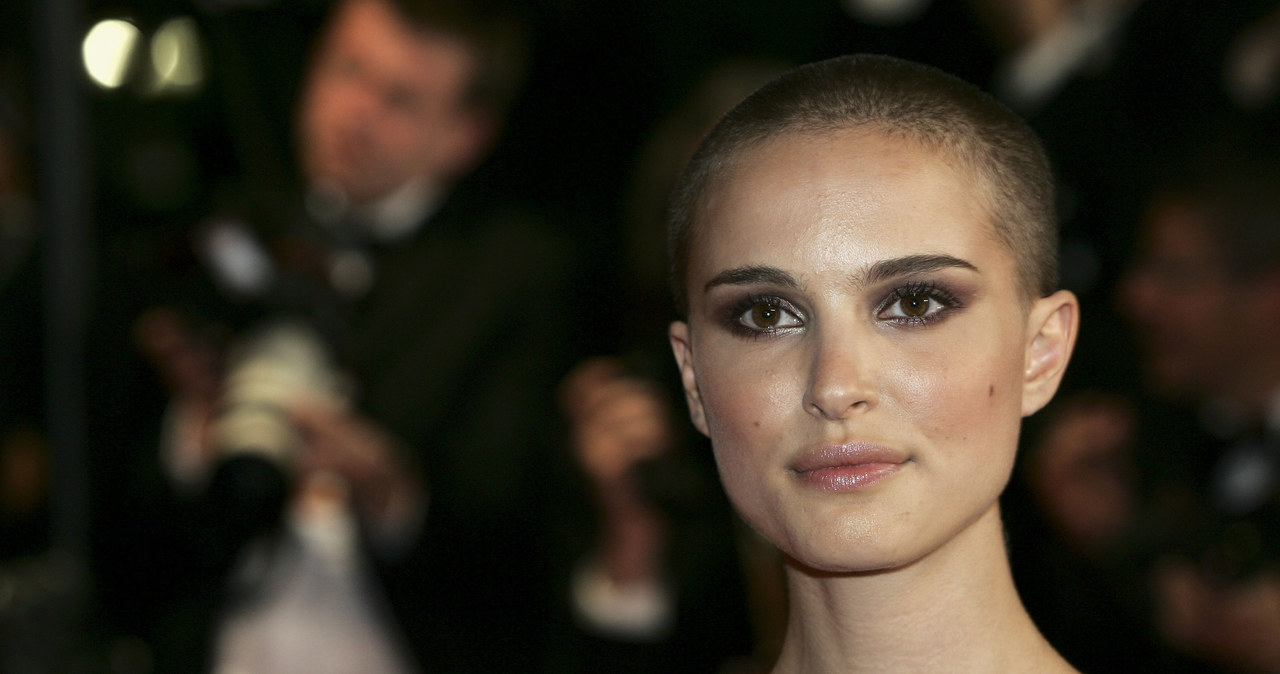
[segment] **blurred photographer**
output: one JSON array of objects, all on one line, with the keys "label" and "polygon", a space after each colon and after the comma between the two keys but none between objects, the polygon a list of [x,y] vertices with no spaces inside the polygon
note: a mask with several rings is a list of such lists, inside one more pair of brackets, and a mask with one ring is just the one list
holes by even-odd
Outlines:
[{"label": "blurred photographer", "polygon": [[300,185],[249,185],[237,208],[207,219],[183,234],[192,258],[180,276],[196,289],[147,288],[155,300],[132,326],[133,340],[168,391],[159,438],[159,473],[106,486],[113,523],[133,518],[132,526],[101,528],[99,550],[109,558],[103,592],[140,638],[116,659],[152,663],[157,671],[339,672],[486,671],[501,663],[519,668],[537,658],[541,571],[538,561],[538,482],[554,410],[551,392],[564,359],[564,248],[529,212],[502,204],[494,186],[465,181],[494,143],[521,76],[521,25],[494,3],[455,0],[338,0],[312,57],[296,117]]},{"label": "blurred photographer", "polygon": [[1150,629],[1165,645],[1211,671],[1270,672],[1280,670],[1280,167],[1273,158],[1239,147],[1209,147],[1165,180],[1148,201],[1139,239],[1138,254],[1125,277],[1118,299],[1119,314],[1130,319],[1140,347],[1144,394],[1137,398],[1083,394],[1061,408],[1040,438],[1028,467],[1029,485],[1045,515],[1069,549],[1109,572],[1119,591],[1150,611]]}]

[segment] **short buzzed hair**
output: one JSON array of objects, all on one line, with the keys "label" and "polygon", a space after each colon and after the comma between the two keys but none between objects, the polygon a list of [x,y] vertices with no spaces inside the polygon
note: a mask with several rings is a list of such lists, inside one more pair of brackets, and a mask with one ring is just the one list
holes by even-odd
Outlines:
[{"label": "short buzzed hair", "polygon": [[1020,289],[1028,299],[1050,295],[1058,286],[1058,231],[1054,208],[1053,178],[1046,154],[1034,131],[1017,115],[980,89],[933,67],[880,55],[850,55],[810,64],[789,71],[756,91],[726,115],[701,143],[672,192],[667,222],[673,296],[679,316],[688,315],[687,279],[689,254],[696,232],[697,208],[707,188],[746,152],[787,133],[818,134],[863,127],[909,138],[954,160],[985,186],[984,199],[998,239],[1010,250],[1018,271]]},{"label": "short buzzed hair", "polygon": [[410,27],[420,32],[442,34],[460,41],[472,51],[475,69],[466,91],[466,100],[498,118],[503,117],[521,90],[525,76],[529,37],[529,19],[514,2],[509,0],[382,0]]}]

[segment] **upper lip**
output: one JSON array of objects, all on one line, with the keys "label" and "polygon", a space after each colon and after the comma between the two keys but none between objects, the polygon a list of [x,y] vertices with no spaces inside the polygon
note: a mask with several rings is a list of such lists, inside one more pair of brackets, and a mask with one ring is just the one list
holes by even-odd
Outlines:
[{"label": "upper lip", "polygon": [[906,462],[909,458],[902,452],[886,446],[873,443],[856,441],[837,444],[826,445],[800,455],[793,460],[789,467],[796,472],[807,472],[816,470],[873,464],[900,464]]}]

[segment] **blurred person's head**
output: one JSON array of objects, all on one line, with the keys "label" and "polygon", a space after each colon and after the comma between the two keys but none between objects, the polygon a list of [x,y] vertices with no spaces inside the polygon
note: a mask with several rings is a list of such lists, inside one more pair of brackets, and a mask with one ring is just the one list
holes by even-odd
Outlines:
[{"label": "blurred person's head", "polygon": [[[626,253],[628,257],[628,280],[637,288],[662,293],[667,274],[666,243],[662,228],[668,197],[679,175],[700,142],[721,117],[753,91],[784,72],[792,65],[768,58],[754,57],[728,59],[715,64],[697,80],[680,103],[655,126],[638,155],[627,204],[628,227]],[[663,307],[668,305],[667,296],[662,296]]]},{"label": "blurred person's head", "polygon": [[300,109],[301,160],[306,178],[340,188],[354,203],[367,203],[385,197],[410,182],[444,185],[462,176],[484,157],[498,131],[504,112],[515,95],[522,73],[522,38],[518,23],[510,14],[466,0],[339,0],[314,55]]},{"label": "blurred person's head", "polygon": [[1149,387],[1161,395],[1188,400],[1220,398],[1258,410],[1280,385],[1280,165],[1272,159],[1245,158],[1236,151],[1225,151],[1192,160],[1154,191],[1144,212],[1137,256],[1121,287],[1120,310],[1135,326]]}]

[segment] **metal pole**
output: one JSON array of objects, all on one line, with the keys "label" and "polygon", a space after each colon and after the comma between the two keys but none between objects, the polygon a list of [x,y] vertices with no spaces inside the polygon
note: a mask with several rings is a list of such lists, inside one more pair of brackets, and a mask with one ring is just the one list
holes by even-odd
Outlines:
[{"label": "metal pole", "polygon": [[79,66],[79,43],[82,13],[79,0],[41,0],[35,3],[37,98],[37,178],[44,274],[46,423],[53,475],[52,548],[76,560],[87,553],[88,486],[85,445],[85,340],[91,257],[85,121],[84,82]]}]

